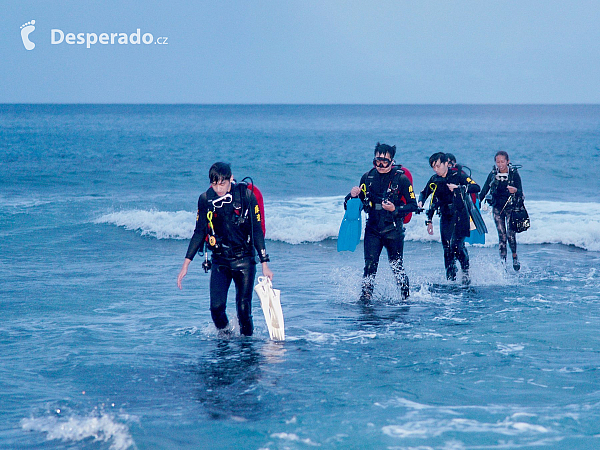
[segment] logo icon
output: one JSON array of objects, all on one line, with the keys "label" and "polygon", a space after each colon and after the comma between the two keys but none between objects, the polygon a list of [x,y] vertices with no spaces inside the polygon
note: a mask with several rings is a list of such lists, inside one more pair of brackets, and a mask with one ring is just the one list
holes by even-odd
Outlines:
[{"label": "logo icon", "polygon": [[36,44],[29,40],[29,36],[35,29],[35,20],[31,20],[31,21],[26,23],[21,26],[21,35],[24,47],[28,50],[33,50]]}]

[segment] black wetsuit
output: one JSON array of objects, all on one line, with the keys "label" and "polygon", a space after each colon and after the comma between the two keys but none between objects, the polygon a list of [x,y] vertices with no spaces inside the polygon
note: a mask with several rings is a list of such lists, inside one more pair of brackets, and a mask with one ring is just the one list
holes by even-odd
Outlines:
[{"label": "black wetsuit", "polygon": [[[381,175],[375,168],[361,176],[360,186],[365,186],[366,194],[361,190],[359,197],[363,202],[364,209],[368,214],[364,240],[364,255],[365,263],[361,299],[370,301],[374,288],[374,280],[378,267],[379,257],[384,246],[387,251],[389,261],[397,282],[401,290],[401,295],[404,300],[409,294],[409,281],[403,269],[403,253],[404,233],[403,220],[405,215],[418,209],[415,196],[411,182],[400,167],[393,167],[390,172]],[[382,202],[386,198],[395,205],[395,211],[391,212],[382,209]],[[350,194],[347,195],[346,201],[350,198]]]},{"label": "black wetsuit", "polygon": [[[199,197],[197,218],[194,233],[188,247],[186,258],[192,260],[204,244],[207,235],[214,235],[217,244],[208,248],[212,250],[212,264],[210,282],[210,308],[213,321],[218,329],[225,329],[229,323],[226,313],[227,295],[232,279],[236,287],[236,305],[241,334],[249,336],[253,334],[253,327],[251,305],[254,281],[256,271],[255,248],[261,263],[270,261],[265,249],[265,241],[260,221],[261,217],[256,198],[247,187],[245,183],[232,184],[231,198],[212,203],[218,197],[211,187]],[[206,215],[212,211],[213,234]]]},{"label": "black wetsuit", "polygon": [[[446,177],[441,177],[436,174],[431,177],[426,186],[420,194],[419,200],[423,205],[429,195],[433,194],[431,205],[427,213],[429,222],[437,209],[440,213],[440,232],[444,253],[444,260],[447,278],[453,281],[456,277],[456,259],[458,259],[464,274],[468,280],[469,256],[464,244],[464,239],[470,235],[470,215],[464,204],[464,195],[467,195],[460,186],[465,186],[468,194],[479,192],[480,188],[475,182],[458,167],[449,168]],[[452,191],[448,188],[447,184],[454,184],[460,187]]]},{"label": "black wetsuit", "polygon": [[[483,202],[489,190],[490,197],[487,201],[493,208],[493,214],[499,238],[499,251],[502,259],[506,261],[507,253],[507,240],[513,254],[517,254],[516,232],[506,225],[511,221],[511,216],[518,199],[522,199],[523,195],[521,179],[517,169],[513,166],[509,164],[509,170],[505,177],[498,176],[499,172],[495,166],[488,176],[479,195],[480,201]],[[511,194],[508,190],[509,185],[514,187],[518,190],[515,194]],[[516,200],[508,202],[509,198]]]}]

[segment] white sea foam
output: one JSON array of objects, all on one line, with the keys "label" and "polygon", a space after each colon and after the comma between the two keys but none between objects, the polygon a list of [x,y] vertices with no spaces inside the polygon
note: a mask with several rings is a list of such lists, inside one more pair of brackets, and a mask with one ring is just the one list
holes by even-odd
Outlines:
[{"label": "white sea foam", "polygon": [[293,433],[288,433],[282,432],[280,433],[275,433],[271,434],[271,437],[293,442],[300,442],[310,446],[318,446],[320,445],[307,438],[303,439],[298,436],[297,434]]},{"label": "white sea foam", "polygon": [[36,431],[45,433],[47,440],[61,440],[67,442],[79,442],[88,439],[110,443],[111,450],[125,450],[136,446],[127,426],[118,422],[111,415],[103,414],[99,416],[79,417],[76,416],[65,419],[53,417],[28,418],[21,421],[21,426],[24,431]]},{"label": "white sea foam", "polygon": [[426,419],[406,422],[401,425],[390,425],[382,427],[382,432],[388,436],[400,438],[412,438],[416,437],[425,438],[433,436],[439,436],[446,433],[453,433],[457,432],[470,433],[495,433],[503,435],[512,436],[528,433],[550,433],[549,429],[543,426],[515,420],[512,418],[506,418],[505,420],[493,423],[482,422],[477,420],[461,418],[445,419],[432,419]]},{"label": "white sea foam", "polygon": [[[535,201],[526,201],[532,224],[529,230],[518,235],[518,243],[529,244],[555,243],[574,246],[591,251],[600,251],[600,203]],[[292,244],[320,241],[331,238],[336,238],[343,215],[343,197],[310,197],[288,200],[266,201],[266,214],[267,239],[280,241]],[[125,210],[104,214],[94,222],[115,225],[160,239],[190,239],[195,225],[195,213],[187,211]],[[434,217],[434,236],[429,236],[423,223],[423,215],[413,215],[413,220],[407,225],[406,239],[410,241],[439,241],[439,219]],[[498,245],[498,238],[491,214],[484,212],[483,216],[489,231],[486,237],[486,246]]]},{"label": "white sea foam", "polygon": [[377,334],[372,332],[362,331],[358,331],[343,333],[331,333],[315,332],[308,330],[304,330],[306,334],[302,337],[311,343],[320,344],[337,344],[340,342],[344,342],[354,344],[366,344],[377,338]]}]

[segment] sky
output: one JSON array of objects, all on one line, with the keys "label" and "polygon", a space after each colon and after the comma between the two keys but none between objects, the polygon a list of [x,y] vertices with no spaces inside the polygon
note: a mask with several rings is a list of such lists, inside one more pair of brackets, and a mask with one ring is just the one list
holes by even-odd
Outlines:
[{"label": "sky", "polygon": [[[600,103],[600,0],[566,1],[423,0],[403,1],[282,0],[144,1],[2,0],[0,19],[0,103],[173,103],[218,104],[508,104]],[[127,44],[117,42],[125,36]]]}]

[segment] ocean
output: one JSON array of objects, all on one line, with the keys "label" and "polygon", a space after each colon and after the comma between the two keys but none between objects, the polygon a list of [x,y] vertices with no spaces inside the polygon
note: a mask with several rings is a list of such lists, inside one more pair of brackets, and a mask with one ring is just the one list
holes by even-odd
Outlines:
[{"label": "ocean", "polygon": [[[0,288],[2,364],[0,368],[0,448],[15,449],[297,449],[314,448],[465,449],[546,448],[590,449],[600,447],[600,184],[593,172],[600,164],[600,105],[0,105]],[[405,265],[411,284],[411,298],[401,303],[383,252],[372,306],[358,303],[363,263],[362,246],[354,252],[336,252],[336,238],[343,214],[342,199],[370,167],[377,141],[397,146],[396,161],[412,171],[416,191],[423,189],[432,172],[426,160],[436,151],[453,152],[481,186],[493,165],[495,151],[506,149],[521,175],[532,228],[517,236],[522,271],[504,270],[499,263],[496,230],[489,212],[483,214],[489,230],[485,245],[470,246],[472,285],[467,289],[445,280],[437,218],[433,237],[426,233],[423,215],[414,215],[406,230]],[[257,297],[253,304],[255,334],[250,339],[238,335],[232,287],[227,311],[236,328],[230,338],[219,338],[209,315],[208,279],[197,256],[180,291],[175,284],[194,226],[198,195],[208,188],[208,168],[217,160],[231,162],[235,178],[251,177],[264,194],[268,251],[285,318],[286,342],[271,342]]]}]

